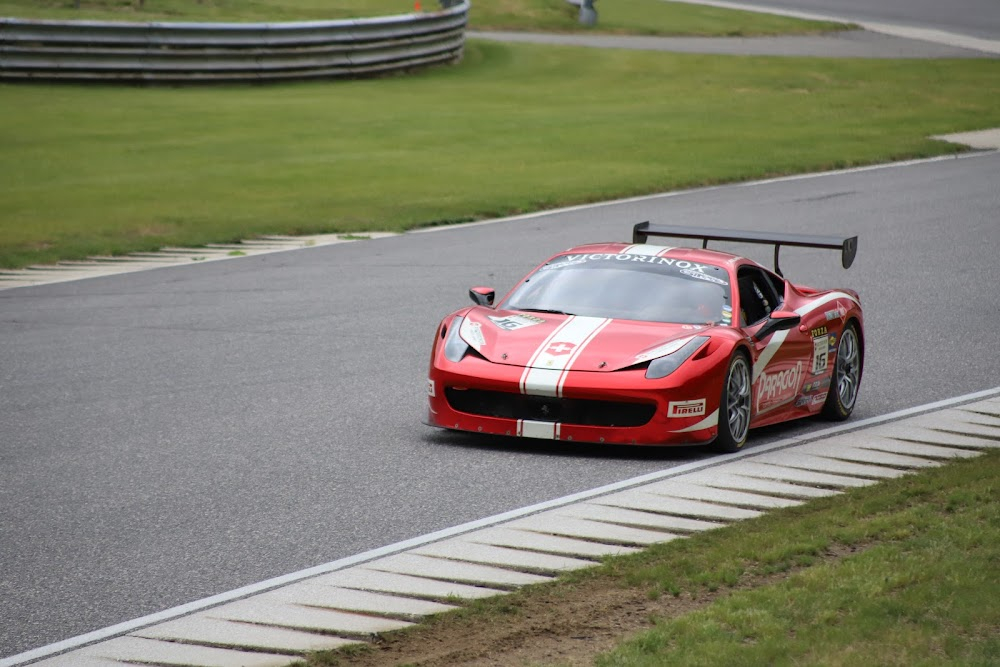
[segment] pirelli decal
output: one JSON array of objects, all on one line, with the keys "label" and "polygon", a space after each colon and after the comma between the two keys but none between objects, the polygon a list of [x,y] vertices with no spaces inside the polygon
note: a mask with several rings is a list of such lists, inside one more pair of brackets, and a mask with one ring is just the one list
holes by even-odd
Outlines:
[{"label": "pirelli decal", "polygon": [[541,396],[561,397],[563,385],[567,375],[573,364],[588,345],[612,320],[607,318],[599,318],[579,316],[571,316],[558,326],[542,343],[534,352],[520,379],[520,393]]},{"label": "pirelli decal", "polygon": [[700,416],[704,416],[706,411],[706,399],[697,399],[699,400],[677,401],[671,401],[668,405],[668,418],[682,418]]}]

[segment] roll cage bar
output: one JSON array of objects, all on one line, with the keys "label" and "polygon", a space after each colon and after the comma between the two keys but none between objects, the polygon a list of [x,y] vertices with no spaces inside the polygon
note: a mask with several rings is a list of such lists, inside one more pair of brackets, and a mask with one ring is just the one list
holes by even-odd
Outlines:
[{"label": "roll cage bar", "polygon": [[751,232],[716,228],[658,225],[651,225],[648,220],[634,225],[632,243],[646,243],[649,236],[702,239],[702,248],[707,248],[709,240],[765,244],[774,245],[774,270],[780,276],[784,277],[779,266],[779,252],[782,245],[804,247],[835,249],[841,250],[842,267],[848,270],[854,261],[857,250],[857,236],[848,237],[783,233]]}]

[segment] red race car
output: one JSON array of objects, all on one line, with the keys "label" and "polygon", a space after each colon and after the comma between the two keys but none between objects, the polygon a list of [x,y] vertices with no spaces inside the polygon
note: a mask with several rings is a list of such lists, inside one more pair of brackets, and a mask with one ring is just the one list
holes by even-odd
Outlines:
[{"label": "red race car", "polygon": [[[750,428],[818,414],[832,420],[847,420],[857,400],[864,359],[863,315],[858,294],[850,289],[820,290],[793,283],[781,277],[777,256],[782,245],[840,249],[844,268],[850,268],[856,253],[858,239],[795,234],[772,234],[646,224],[635,225],[632,243],[585,244],[554,256],[527,275],[494,307],[494,289],[476,286],[469,291],[475,305],[446,316],[435,333],[428,381],[429,425],[462,431],[580,442],[646,445],[714,444],[718,450],[730,452],[743,448]],[[707,249],[709,240],[770,244],[776,248],[774,273],[749,259]],[[649,244],[652,236],[702,239],[702,249]]]}]

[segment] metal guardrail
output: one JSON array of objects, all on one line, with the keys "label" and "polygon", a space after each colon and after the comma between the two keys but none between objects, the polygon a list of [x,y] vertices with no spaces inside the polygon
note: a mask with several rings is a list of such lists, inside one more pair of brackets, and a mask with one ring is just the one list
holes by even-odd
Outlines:
[{"label": "metal guardrail", "polygon": [[463,52],[470,0],[442,0],[442,11],[350,20],[268,23],[140,23],[84,21],[52,21],[0,18],[0,80],[25,80],[118,81],[134,83],[177,83],[259,81],[371,76],[460,60]]}]

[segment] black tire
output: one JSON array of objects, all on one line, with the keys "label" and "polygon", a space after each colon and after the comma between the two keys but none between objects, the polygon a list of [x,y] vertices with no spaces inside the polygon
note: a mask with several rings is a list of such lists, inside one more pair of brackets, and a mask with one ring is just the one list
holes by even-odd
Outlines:
[{"label": "black tire", "polygon": [[857,325],[852,321],[847,324],[842,332],[838,342],[834,368],[829,391],[821,413],[822,418],[832,421],[843,421],[849,418],[855,407],[860,386],[863,363],[863,350],[861,346]]},{"label": "black tire", "polygon": [[742,351],[737,351],[730,360],[723,386],[719,411],[718,434],[712,446],[714,450],[728,453],[740,451],[745,444],[749,430],[751,411],[751,397],[752,371],[747,357]]}]

